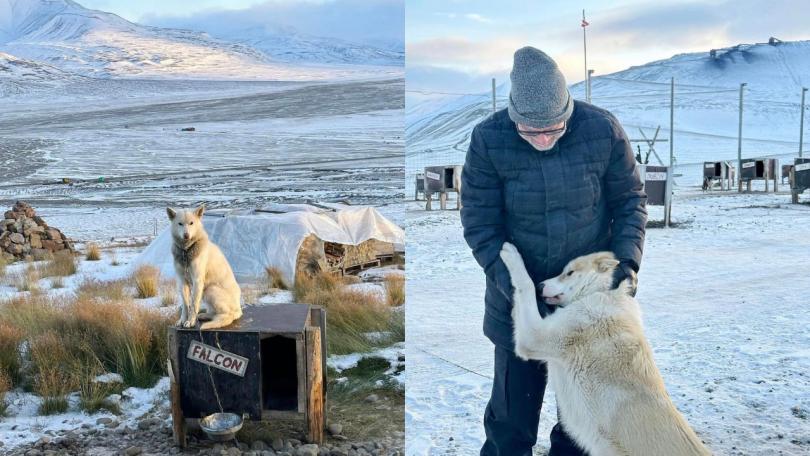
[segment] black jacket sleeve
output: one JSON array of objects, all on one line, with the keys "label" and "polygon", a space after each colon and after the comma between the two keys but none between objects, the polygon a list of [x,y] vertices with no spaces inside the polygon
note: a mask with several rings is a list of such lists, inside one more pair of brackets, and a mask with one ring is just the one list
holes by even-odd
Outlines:
[{"label": "black jacket sleeve", "polygon": [[471,248],[473,255],[489,279],[494,282],[499,291],[511,302],[513,293],[509,273],[499,254],[503,243],[507,240],[504,222],[505,218],[503,182],[492,163],[486,145],[478,128],[473,131],[462,174],[462,201],[461,218],[465,240]]},{"label": "black jacket sleeve", "polygon": [[644,192],[639,173],[630,143],[625,133],[616,120],[612,118],[614,137],[609,165],[606,175],[606,190],[607,204],[612,216],[611,229],[611,249],[619,260],[630,265],[636,272],[640,268],[642,256],[647,216],[646,203],[647,197]]}]

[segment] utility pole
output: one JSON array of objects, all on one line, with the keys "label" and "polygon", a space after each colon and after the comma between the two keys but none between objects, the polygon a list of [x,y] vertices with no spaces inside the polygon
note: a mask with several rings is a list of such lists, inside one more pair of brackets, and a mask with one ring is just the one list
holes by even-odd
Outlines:
[{"label": "utility pole", "polygon": [[590,90],[588,82],[588,75],[587,56],[586,33],[586,28],[589,24],[585,19],[585,11],[583,8],[582,13],[582,20],[581,25],[583,29],[583,38],[584,60],[585,75],[586,89],[586,100],[590,101]]},{"label": "utility pole", "polygon": [[591,77],[595,70],[591,69],[590,68],[587,72],[587,73],[586,102],[591,103],[592,88],[591,83]]},{"label": "utility pole", "polygon": [[673,139],[674,123],[674,76],[671,79],[670,115],[670,136],[669,140],[670,154],[665,191],[665,227],[669,228],[671,220],[671,206],[673,182],[673,176],[674,170],[673,166],[674,162],[674,143]]},{"label": "utility pole", "polygon": [[804,122],[805,100],[805,95],[808,89],[806,88],[802,88],[801,106],[800,123],[799,149],[798,156],[800,158],[802,157],[803,141],[803,132],[804,128],[803,126]]},{"label": "utility pole", "polygon": [[496,102],[496,79],[492,77],[492,103],[493,113],[497,111]]},{"label": "utility pole", "polygon": [[747,83],[740,83],[739,104],[739,115],[738,138],[738,193],[742,193],[742,165],[741,150],[742,132],[743,110],[743,91]]}]

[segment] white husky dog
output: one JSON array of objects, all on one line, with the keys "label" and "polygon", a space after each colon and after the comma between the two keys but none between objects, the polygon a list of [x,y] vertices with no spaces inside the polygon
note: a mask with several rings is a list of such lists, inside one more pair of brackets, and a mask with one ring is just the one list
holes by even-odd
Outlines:
[{"label": "white husky dog", "polygon": [[[201,220],[204,212],[204,205],[194,210],[175,210],[167,207],[167,213],[171,222],[172,246],[172,253],[178,281],[178,287],[182,300],[180,318],[177,322],[177,326],[194,327],[198,319],[203,320],[211,319],[200,326],[202,330],[224,327],[242,316],[241,301],[241,291],[227,260],[221,251],[208,237]],[[202,299],[207,303],[207,313],[199,313]]]},{"label": "white husky dog", "polygon": [[543,319],[537,308],[535,287],[515,246],[504,242],[500,255],[509,271],[514,289],[513,309],[514,337],[517,356],[524,358],[547,361],[549,381],[556,394],[562,424],[574,439],[593,456],[685,456],[711,455],[671,402],[644,335],[639,306],[636,300],[629,295],[626,280],[615,290],[610,290],[613,271],[619,263],[611,252],[599,252],[572,260],[559,276],[542,282],[542,294],[548,304],[557,306],[556,311]]}]

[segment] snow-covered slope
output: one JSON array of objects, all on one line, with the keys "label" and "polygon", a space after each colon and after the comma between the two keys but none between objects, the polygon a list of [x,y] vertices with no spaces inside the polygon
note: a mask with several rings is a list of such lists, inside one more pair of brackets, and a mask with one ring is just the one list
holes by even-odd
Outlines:
[{"label": "snow-covered slope", "polygon": [[0,97],[7,97],[12,95],[27,94],[36,89],[51,88],[73,82],[78,82],[86,78],[70,73],[65,72],[52,66],[28,60],[18,58],[0,51]]},{"label": "snow-covered slope", "polygon": [[80,77],[63,71],[55,67],[28,60],[18,58],[0,51],[0,80],[4,79],[8,80],[44,82],[59,82],[69,80],[75,80]]},{"label": "snow-covered slope", "polygon": [[218,38],[246,45],[264,52],[268,57],[275,61],[375,65],[389,65],[400,66],[404,65],[404,47],[378,47],[331,38],[318,37],[302,34],[290,27],[268,25],[229,31],[213,34]]},{"label": "snow-covered slope", "polygon": [[[725,49],[718,49],[714,57],[708,52],[683,54],[604,76],[596,76],[592,82],[592,102],[615,113],[631,139],[643,139],[639,127],[651,138],[656,127],[661,126],[660,138],[669,138],[670,78],[675,77],[674,153],[677,164],[692,164],[710,160],[737,159],[739,83],[746,82],[744,97],[743,156],[779,156],[785,161],[798,151],[801,87],[810,85],[810,40],[776,44],[740,45]],[[449,96],[417,101],[408,99],[406,119],[408,174],[413,174],[424,165],[462,163],[471,128],[492,112],[490,93],[482,91],[481,95]],[[509,86],[503,85],[497,91],[498,109],[505,107]],[[578,83],[569,88],[576,99],[584,99],[584,84]],[[668,143],[660,143],[655,147],[662,159],[668,162]]]},{"label": "snow-covered slope", "polygon": [[334,72],[326,67],[302,67],[290,64],[270,61],[265,54],[249,46],[213,38],[203,33],[184,30],[149,27],[132,23],[110,13],[88,9],[70,0],[0,0],[0,50],[21,58],[45,63],[69,72],[95,77],[175,77],[249,79],[320,79],[333,77]]}]

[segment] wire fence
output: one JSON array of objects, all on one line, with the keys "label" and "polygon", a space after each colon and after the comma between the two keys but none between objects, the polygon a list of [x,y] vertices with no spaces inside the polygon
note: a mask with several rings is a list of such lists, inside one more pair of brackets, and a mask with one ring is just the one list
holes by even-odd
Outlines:
[{"label": "wire fence", "polygon": [[[704,161],[737,160],[739,135],[740,88],[699,84],[674,84],[674,135],[669,132],[671,83],[667,82],[600,76],[592,80],[591,103],[611,111],[620,121],[640,156],[652,156],[650,164],[669,164],[671,140],[676,174],[682,175],[681,184],[696,185],[701,182],[701,166]],[[406,195],[414,195],[416,178],[428,166],[456,165],[463,164],[472,129],[494,111],[505,108],[509,98],[507,94],[489,91],[477,93],[409,88],[406,93],[428,97],[447,98],[447,104],[421,117],[408,114],[406,129]],[[742,152],[743,158],[764,157],[777,158],[783,163],[791,162],[799,149],[800,114],[802,106],[800,93],[781,93],[770,87],[752,85],[745,87],[743,103]],[[585,92],[584,82],[570,87],[573,98],[583,99]],[[659,138],[668,142],[654,142],[652,155],[648,141],[660,126]]]}]

